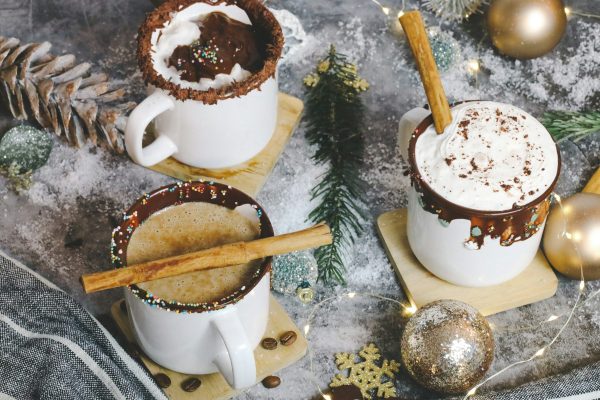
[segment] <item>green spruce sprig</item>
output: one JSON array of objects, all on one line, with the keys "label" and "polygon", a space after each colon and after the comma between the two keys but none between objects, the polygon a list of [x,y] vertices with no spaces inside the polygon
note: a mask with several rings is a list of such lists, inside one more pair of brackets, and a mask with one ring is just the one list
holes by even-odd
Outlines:
[{"label": "green spruce sprig", "polygon": [[318,199],[319,203],[309,214],[309,220],[313,222],[325,222],[332,228],[333,244],[319,248],[315,252],[319,273],[319,280],[327,284],[345,284],[344,252],[351,246],[363,230],[360,220],[365,217],[362,207],[363,199],[362,181],[359,176],[359,170],[363,160],[364,140],[362,136],[364,129],[364,106],[359,94],[368,89],[367,81],[359,77],[356,66],[348,62],[346,56],[337,52],[332,44],[327,56],[319,62],[315,72],[308,75],[303,81],[308,88],[306,106],[307,140],[318,148],[312,158],[318,164],[326,164],[328,168],[317,185],[311,191],[312,199]]},{"label": "green spruce sprig", "polygon": [[558,111],[546,112],[542,118],[542,122],[558,143],[568,139],[576,142],[595,132],[600,132],[600,112],[580,112]]}]

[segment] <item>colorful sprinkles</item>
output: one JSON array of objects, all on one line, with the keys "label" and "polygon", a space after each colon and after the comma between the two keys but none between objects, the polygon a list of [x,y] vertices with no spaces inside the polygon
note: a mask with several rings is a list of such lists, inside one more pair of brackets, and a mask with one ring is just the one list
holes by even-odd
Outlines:
[{"label": "colorful sprinkles", "polygon": [[191,46],[192,48],[192,54],[194,58],[191,63],[199,62],[201,64],[210,63],[215,64],[219,63],[219,59],[218,54],[219,48],[214,45],[211,38],[206,45],[202,45],[199,40],[194,41]]}]

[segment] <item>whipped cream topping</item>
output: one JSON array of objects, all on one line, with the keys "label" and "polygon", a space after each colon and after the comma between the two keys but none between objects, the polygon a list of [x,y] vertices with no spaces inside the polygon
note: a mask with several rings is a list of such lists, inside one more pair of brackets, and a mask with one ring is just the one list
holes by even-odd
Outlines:
[{"label": "whipped cream topping", "polygon": [[453,121],[442,134],[437,134],[432,123],[418,138],[415,149],[415,161],[423,180],[437,193],[452,203],[475,210],[501,211],[524,205],[539,197],[554,182],[558,167],[558,157],[556,145],[544,126],[532,116],[515,106],[487,101],[462,103],[452,109]]},{"label": "whipped cream topping", "polygon": [[214,5],[203,3],[196,3],[178,12],[172,13],[170,21],[166,22],[163,28],[159,29],[152,33],[151,41],[152,45],[152,60],[155,71],[167,79],[183,88],[189,88],[202,91],[210,89],[219,89],[229,85],[235,81],[242,81],[250,76],[252,73],[242,68],[239,64],[235,64],[230,73],[216,75],[214,80],[209,78],[203,78],[198,82],[191,82],[181,79],[179,71],[174,67],[168,67],[168,59],[178,45],[188,45],[200,37],[200,28],[198,23],[208,14],[214,12],[222,12],[230,18],[251,26],[251,22],[246,12],[238,6],[222,4]]}]

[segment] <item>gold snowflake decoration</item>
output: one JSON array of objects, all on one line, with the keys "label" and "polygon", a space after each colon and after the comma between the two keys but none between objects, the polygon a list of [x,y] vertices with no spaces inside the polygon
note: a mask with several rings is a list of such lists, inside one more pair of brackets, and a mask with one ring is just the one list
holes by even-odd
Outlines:
[{"label": "gold snowflake decoration", "polygon": [[350,370],[348,376],[344,374],[336,374],[330,383],[330,387],[338,387],[344,385],[353,385],[359,388],[362,394],[365,399],[371,399],[371,391],[375,389],[377,398],[388,398],[396,395],[396,391],[393,382],[395,375],[399,370],[399,363],[393,360],[389,361],[384,359],[380,367],[376,363],[381,357],[379,350],[373,343],[363,347],[358,355],[365,361],[360,362],[356,362],[356,356],[348,353],[340,353],[336,354],[336,365],[340,371]]}]

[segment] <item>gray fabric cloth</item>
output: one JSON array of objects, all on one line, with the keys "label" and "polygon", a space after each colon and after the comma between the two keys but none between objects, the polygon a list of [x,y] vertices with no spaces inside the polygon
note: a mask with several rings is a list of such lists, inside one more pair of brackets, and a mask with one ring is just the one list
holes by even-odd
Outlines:
[{"label": "gray fabric cloth", "polygon": [[124,351],[97,321],[79,304],[67,294],[23,265],[0,252],[0,398],[33,399],[162,399],[166,398],[147,373],[133,360]]},{"label": "gray fabric cloth", "polygon": [[[45,279],[0,251],[0,399],[50,399],[54,400],[71,399],[167,399],[154,383],[150,376],[134,361],[126,353],[92,316],[67,294]],[[557,377],[548,378],[505,391],[472,396],[472,400],[543,400],[550,399],[593,400],[600,399],[600,361]]]},{"label": "gray fabric cloth", "polygon": [[509,390],[488,395],[476,396],[472,397],[473,400],[490,400],[494,399],[503,400],[540,400],[553,399],[586,400],[595,400],[600,399],[600,361],[581,368],[576,369],[563,375],[546,378]]}]

